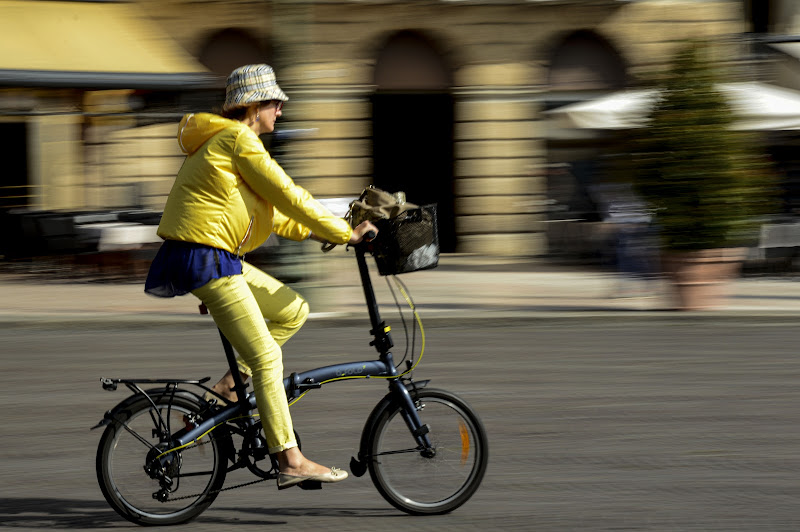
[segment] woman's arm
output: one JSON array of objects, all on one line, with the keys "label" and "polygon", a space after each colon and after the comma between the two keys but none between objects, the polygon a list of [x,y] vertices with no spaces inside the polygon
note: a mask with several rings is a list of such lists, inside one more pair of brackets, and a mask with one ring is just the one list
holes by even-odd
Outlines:
[{"label": "woman's arm", "polygon": [[256,135],[250,129],[243,129],[238,138],[234,150],[234,163],[238,172],[247,184],[261,197],[270,203],[283,214],[310,229],[312,233],[329,242],[337,244],[349,243],[353,235],[353,231],[345,220],[336,216],[314,199],[310,193],[294,183],[277,162],[271,158]]}]

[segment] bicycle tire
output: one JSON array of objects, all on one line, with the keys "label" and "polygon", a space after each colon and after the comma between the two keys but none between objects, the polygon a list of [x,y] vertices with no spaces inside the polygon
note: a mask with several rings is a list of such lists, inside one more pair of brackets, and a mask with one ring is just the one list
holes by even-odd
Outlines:
[{"label": "bicycle tire", "polygon": [[401,414],[402,409],[398,401],[389,401],[375,416],[367,442],[369,456],[368,467],[372,481],[381,495],[398,510],[415,515],[431,515],[448,513],[466,503],[479,487],[488,465],[488,441],[483,424],[475,412],[464,400],[447,391],[435,389],[422,389],[411,393],[423,423],[429,426],[428,436],[436,451],[434,456],[428,458],[418,449]]},{"label": "bicycle tire", "polygon": [[[159,481],[152,478],[143,470],[149,455],[152,459],[152,449],[130,433],[129,429],[154,446],[160,445],[159,438],[152,433],[158,419],[150,402],[143,398],[117,413],[117,421],[107,426],[99,442],[96,460],[96,469],[99,485],[106,500],[119,515],[138,525],[170,525],[188,522],[203,512],[215,499],[225,480],[227,458],[224,450],[229,448],[230,442],[224,442],[214,431],[200,439],[200,444],[175,452],[176,456],[171,474],[178,480],[169,500],[160,503],[153,495],[160,490]],[[185,415],[199,415],[201,407],[197,401],[181,396],[160,395],[152,396],[164,419],[168,416],[172,433],[185,428]],[[197,494],[189,499],[175,499],[183,496]],[[161,444],[162,449],[170,444]]]}]

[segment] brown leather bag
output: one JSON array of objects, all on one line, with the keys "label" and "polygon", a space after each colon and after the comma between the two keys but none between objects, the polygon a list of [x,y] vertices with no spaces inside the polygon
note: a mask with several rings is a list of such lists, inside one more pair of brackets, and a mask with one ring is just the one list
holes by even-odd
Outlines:
[{"label": "brown leather bag", "polygon": [[392,219],[409,210],[419,208],[416,204],[405,202],[404,195],[401,191],[393,194],[369,185],[362,193],[358,199],[351,202],[349,212],[345,217],[353,228],[366,220],[373,222],[384,220]]}]

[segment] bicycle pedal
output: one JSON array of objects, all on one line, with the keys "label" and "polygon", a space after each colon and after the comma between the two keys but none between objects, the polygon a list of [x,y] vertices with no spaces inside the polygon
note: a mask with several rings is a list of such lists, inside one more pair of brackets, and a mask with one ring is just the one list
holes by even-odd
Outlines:
[{"label": "bicycle pedal", "polygon": [[298,484],[298,488],[299,487],[304,490],[318,490],[322,489],[322,483],[319,481],[307,480]]}]

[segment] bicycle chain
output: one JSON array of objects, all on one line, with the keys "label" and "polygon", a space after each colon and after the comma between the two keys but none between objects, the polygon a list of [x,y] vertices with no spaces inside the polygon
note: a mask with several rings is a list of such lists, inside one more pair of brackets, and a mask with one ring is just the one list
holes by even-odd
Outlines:
[{"label": "bicycle chain", "polygon": [[[260,479],[232,486],[221,488],[207,493],[204,495],[208,496],[220,493],[220,492],[227,491],[263,482],[267,480],[273,480],[269,478],[262,478]],[[164,502],[169,502],[182,500],[199,497],[204,493],[196,493],[198,494],[185,495],[185,496],[170,498]],[[190,446],[186,447],[182,450],[186,450],[211,443],[209,440],[205,442],[198,442]]]},{"label": "bicycle chain", "polygon": [[[270,479],[264,478],[253,481],[248,482],[233,486],[218,489],[207,493],[206,496],[213,495],[221,492],[243,487],[259,483]],[[164,502],[169,502],[181,500],[198,497],[203,493],[195,494],[172,498],[170,498]]]}]

